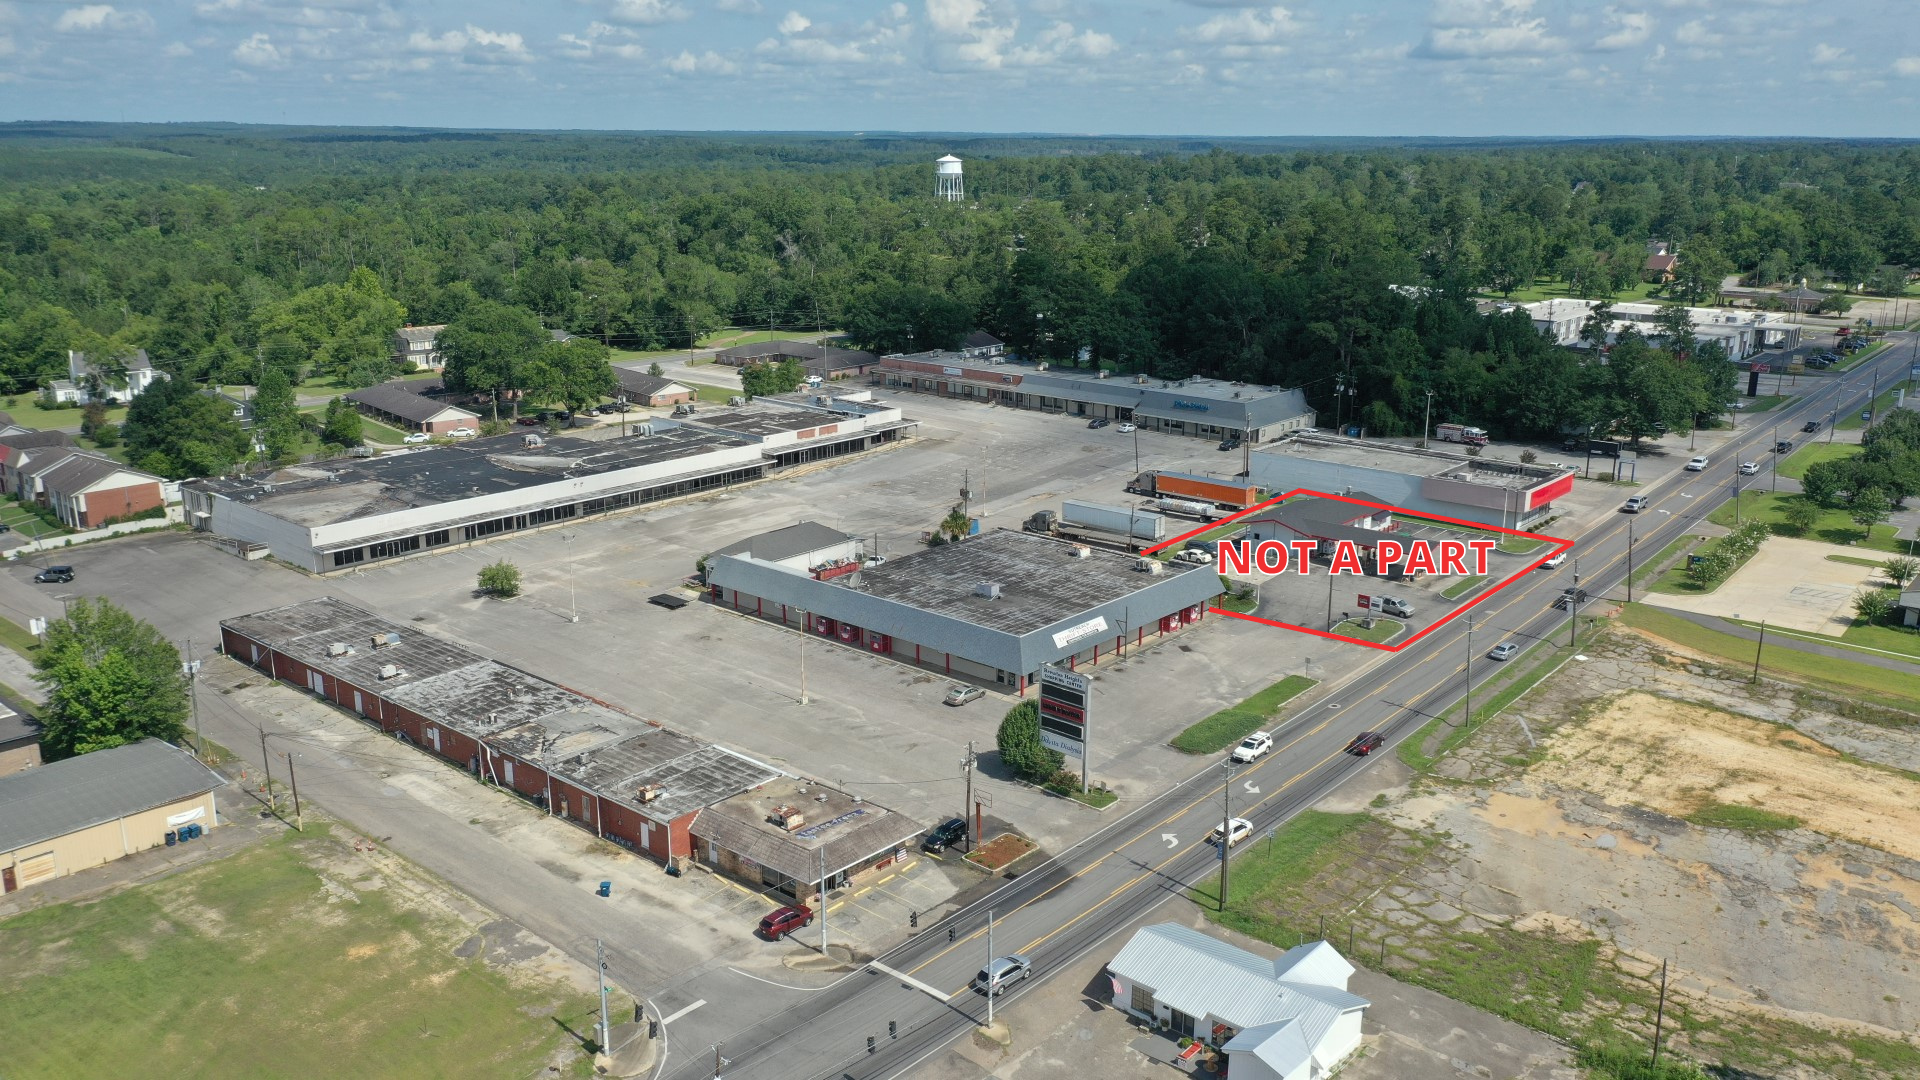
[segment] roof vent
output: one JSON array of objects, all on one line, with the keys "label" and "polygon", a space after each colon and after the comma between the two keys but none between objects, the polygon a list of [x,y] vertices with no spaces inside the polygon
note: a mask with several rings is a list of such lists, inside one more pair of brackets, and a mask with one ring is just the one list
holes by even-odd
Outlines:
[{"label": "roof vent", "polygon": [[1164,569],[1163,565],[1158,559],[1150,558],[1141,558],[1137,564],[1137,569],[1151,576],[1160,575]]},{"label": "roof vent", "polygon": [[990,581],[977,583],[973,591],[975,596],[991,600],[1001,599],[1002,587],[1000,583]]},{"label": "roof vent", "polygon": [[353,651],[351,647],[345,643],[336,642],[329,645],[328,650],[329,655],[336,657],[350,655]]},{"label": "roof vent", "polygon": [[396,665],[388,664],[382,666],[379,672],[379,680],[385,681],[398,677],[403,673]]},{"label": "roof vent", "polygon": [[775,807],[768,816],[767,821],[772,824],[791,832],[799,829],[805,825],[805,815],[797,808],[785,805]]},{"label": "roof vent", "polygon": [[856,794],[851,796],[851,803],[858,805],[864,802],[864,797]]},{"label": "roof vent", "polygon": [[402,641],[399,632],[390,632],[377,633],[371,636],[371,644],[376,649],[391,647],[397,645]]},{"label": "roof vent", "polygon": [[651,803],[657,800],[661,793],[660,786],[656,784],[647,784],[639,787],[636,792],[638,801],[643,805]]},{"label": "roof vent", "polygon": [[1092,554],[1092,549],[1088,546],[1083,544],[1073,545],[1069,553],[1069,557],[1077,559],[1084,559],[1091,558]]}]

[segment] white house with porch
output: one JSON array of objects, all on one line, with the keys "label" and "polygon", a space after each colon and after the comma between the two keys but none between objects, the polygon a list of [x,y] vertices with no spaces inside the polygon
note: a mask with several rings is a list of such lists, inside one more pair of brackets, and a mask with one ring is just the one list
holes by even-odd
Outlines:
[{"label": "white house with porch", "polygon": [[1140,929],[1106,968],[1113,982],[1115,1005],[1182,1036],[1190,1036],[1223,1051],[1233,1080],[1315,1080],[1326,1077],[1360,1046],[1363,1015],[1370,1003],[1345,989],[1355,968],[1325,941],[1305,944],[1269,959],[1178,924],[1164,923]]}]

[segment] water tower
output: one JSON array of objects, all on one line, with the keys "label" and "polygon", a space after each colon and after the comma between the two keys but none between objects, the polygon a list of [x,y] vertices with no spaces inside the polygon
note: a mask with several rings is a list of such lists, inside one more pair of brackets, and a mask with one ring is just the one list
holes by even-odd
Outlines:
[{"label": "water tower", "polygon": [[941,200],[958,202],[964,200],[964,191],[961,159],[950,154],[937,160],[936,165],[936,197]]}]

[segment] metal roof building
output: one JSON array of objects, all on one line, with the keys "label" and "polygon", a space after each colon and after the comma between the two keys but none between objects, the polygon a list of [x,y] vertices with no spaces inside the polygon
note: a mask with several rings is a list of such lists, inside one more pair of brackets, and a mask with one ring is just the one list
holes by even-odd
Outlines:
[{"label": "metal roof building", "polygon": [[1090,548],[1026,532],[995,530],[946,545],[931,547],[827,580],[743,554],[719,554],[708,563],[709,594],[715,602],[902,661],[1022,692],[1044,664],[1083,665],[1199,621],[1207,604],[1223,591],[1218,576],[1211,570]]},{"label": "metal roof building", "polygon": [[1164,1021],[1178,1034],[1202,1040],[1227,1052],[1230,1074],[1238,1080],[1307,1080],[1327,1075],[1360,1045],[1363,1014],[1370,1003],[1346,990],[1354,968],[1325,940],[1301,945],[1270,960],[1175,923],[1142,927],[1106,967],[1114,982],[1114,1005],[1153,1021]]},{"label": "metal roof building", "polygon": [[95,866],[167,842],[167,832],[190,822],[213,828],[217,813],[214,792],[227,781],[180,748],[154,738],[91,753],[0,777],[0,892],[7,892]]},{"label": "metal roof building", "polygon": [[[1554,513],[1554,502],[1573,491],[1574,468],[1557,462],[1530,464],[1483,455],[1475,457],[1441,448],[1452,444],[1438,443],[1427,449],[1396,443],[1303,432],[1250,453],[1251,480],[1266,490],[1282,493],[1298,489],[1350,496],[1386,504],[1406,512],[1461,519],[1506,528],[1529,529]],[[1363,486],[1372,496],[1351,490]]]}]

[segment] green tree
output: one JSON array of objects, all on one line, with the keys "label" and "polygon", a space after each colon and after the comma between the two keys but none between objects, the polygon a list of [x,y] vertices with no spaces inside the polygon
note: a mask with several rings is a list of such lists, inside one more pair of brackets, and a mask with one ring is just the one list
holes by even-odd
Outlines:
[{"label": "green tree", "polygon": [[664,370],[661,364],[656,361],[650,364],[648,368],[648,374],[653,377],[658,378],[664,377]]},{"label": "green tree", "polygon": [[35,659],[35,677],[48,693],[42,716],[42,746],[54,761],[151,737],[177,743],[185,736],[189,705],[187,684],[178,650],[153,627],[106,600],[83,598],[73,601],[65,617],[49,624],[45,644]]},{"label": "green tree", "polygon": [[798,388],[808,378],[805,369],[798,361],[789,359],[776,364],[770,363],[751,363],[741,367],[740,376],[743,389],[748,397],[788,393]]},{"label": "green tree", "polygon": [[968,535],[971,524],[967,514],[956,506],[941,520],[936,532],[954,539],[959,539]]},{"label": "green tree", "polygon": [[1920,560],[1903,556],[1886,559],[1881,565],[1882,572],[1893,582],[1896,587],[1903,588],[1920,574]]},{"label": "green tree", "polygon": [[232,415],[232,407],[224,398],[197,390],[185,379],[167,379],[156,381],[131,402],[121,433],[127,444],[129,461],[144,470],[174,479],[219,475],[247,455],[250,440]]},{"label": "green tree", "polygon": [[511,396],[517,417],[519,392],[528,388],[534,360],[552,340],[534,314],[525,308],[482,299],[468,306],[437,335],[437,344],[445,361],[444,380],[448,390],[490,395],[495,419],[498,415],[501,395]]},{"label": "green tree", "polygon": [[1891,516],[1892,505],[1886,494],[1877,488],[1868,488],[1854,493],[1847,506],[1848,517],[1870,535],[1873,526],[1886,521]]},{"label": "green tree", "polygon": [[287,371],[296,383],[308,365],[334,374],[350,385],[366,387],[393,375],[393,336],[405,320],[406,309],[385,292],[374,272],[365,266],[351,270],[344,282],[324,284],[303,289],[287,299],[262,306],[257,321],[263,356],[271,365]]},{"label": "green tree", "polygon": [[265,445],[267,458],[277,461],[287,460],[297,452],[302,438],[302,424],[291,382],[284,370],[269,365],[261,372],[253,401],[254,430],[257,439]]},{"label": "green tree", "polygon": [[1676,291],[1690,303],[1699,304],[1718,299],[1723,281],[1735,270],[1732,263],[1711,240],[1702,238],[1690,241],[1678,253],[1674,285]]},{"label": "green tree", "polygon": [[563,404],[570,410],[579,410],[610,396],[618,389],[618,383],[609,362],[609,349],[593,339],[576,338],[565,342],[548,342],[538,350],[524,370],[524,382],[528,397],[538,400]]},{"label": "green tree", "polygon": [[1798,535],[1805,535],[1817,524],[1822,515],[1821,508],[1807,497],[1786,500],[1783,512],[1783,518],[1790,528]]},{"label": "green tree", "polygon": [[1018,778],[1033,783],[1044,783],[1062,769],[1064,762],[1064,755],[1044,746],[1040,740],[1040,722],[1037,703],[1025,700],[1007,712],[998,728],[997,743],[1001,763]]},{"label": "green tree", "polygon": [[1889,617],[1898,606],[1897,594],[1891,590],[1883,589],[1862,589],[1857,591],[1852,599],[1852,608],[1857,618],[1869,625],[1881,623]]},{"label": "green tree", "polygon": [[869,286],[854,296],[841,323],[856,346],[882,354],[915,352],[936,349],[954,350],[974,327],[975,317],[971,307],[916,283],[893,281]]},{"label": "green tree", "polygon": [[321,435],[322,441],[329,446],[345,448],[360,446],[364,441],[364,433],[361,415],[355,406],[342,397],[335,397],[328,404],[325,412]]},{"label": "green tree", "polygon": [[503,598],[517,596],[521,590],[521,573],[515,564],[503,560],[482,567],[478,574],[478,586],[481,591]]}]

